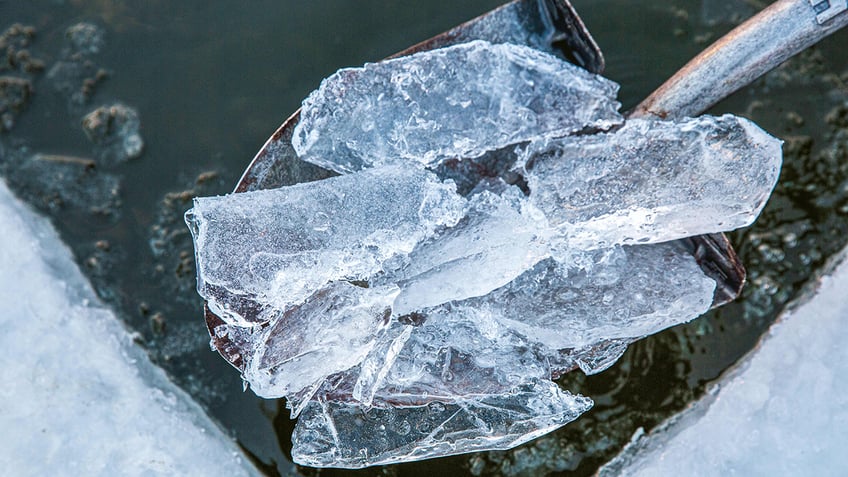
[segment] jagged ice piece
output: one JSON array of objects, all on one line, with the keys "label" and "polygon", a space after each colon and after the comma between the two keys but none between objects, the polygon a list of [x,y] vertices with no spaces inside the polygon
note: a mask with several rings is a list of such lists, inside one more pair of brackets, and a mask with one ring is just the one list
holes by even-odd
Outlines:
[{"label": "jagged ice piece", "polygon": [[484,295],[504,285],[549,255],[547,239],[541,234],[537,223],[521,211],[522,200],[521,193],[516,187],[508,186],[500,195],[484,191],[469,198],[468,213],[458,224],[415,248],[410,255],[406,266],[385,278],[400,285],[401,292],[395,303],[394,312],[400,316],[451,301]]},{"label": "jagged ice piece", "polygon": [[507,285],[483,297],[467,300],[454,306],[455,312],[487,315],[534,341],[553,349],[581,349],[606,340],[640,338],[692,319],[706,312],[711,305],[716,282],[704,274],[691,254],[678,242],[620,248],[595,252],[596,263],[583,269],[566,267],[551,259],[543,261]]},{"label": "jagged ice piece", "polygon": [[185,216],[194,236],[198,276],[198,290],[215,313],[227,322],[243,326],[251,326],[276,319],[284,310],[300,303],[332,280],[366,280],[383,269],[384,263],[412,251],[416,244],[431,236],[438,228],[455,224],[463,216],[466,200],[456,195],[452,182],[442,183],[430,172],[406,166],[382,168],[283,188],[197,199]]},{"label": "jagged ice piece", "polygon": [[[392,327],[413,326],[400,349],[388,358],[374,356],[380,349],[375,346],[375,352],[365,361],[382,362],[382,380],[372,382],[370,393],[375,401],[415,405],[435,399],[445,402],[472,398],[477,395],[492,395],[508,391],[533,379],[550,379],[551,370],[545,355],[549,350],[539,347],[514,330],[495,320],[489,314],[458,311],[448,304],[400,320]],[[386,336],[394,336],[396,332]]]},{"label": "jagged ice piece", "polygon": [[537,380],[504,393],[482,395],[447,403],[435,401],[417,406],[375,407],[364,409],[355,403],[322,400],[309,402],[296,425],[292,438],[292,458],[298,464],[319,467],[361,468],[366,466],[410,461],[476,451],[509,449],[547,433],[573,420],[591,407],[591,400],[561,390],[551,381]]},{"label": "jagged ice piece", "polygon": [[[679,243],[669,243],[598,251],[588,255],[580,267],[562,265],[553,259],[545,259],[506,285],[483,296],[447,303],[402,317],[400,322],[415,325],[399,349],[382,361],[384,369],[369,374],[382,376],[382,382],[371,381],[371,395],[388,402],[413,402],[435,396],[445,400],[476,393],[491,394],[534,378],[551,378],[553,370],[578,366],[589,374],[605,369],[623,353],[627,341],[643,337],[695,318],[710,309],[716,282],[705,275],[689,252]],[[380,358],[372,355],[381,352],[379,345],[368,359],[372,368],[380,368]],[[567,356],[561,356],[561,350],[568,350]]]},{"label": "jagged ice piece", "polygon": [[354,68],[343,69],[324,80],[319,88],[304,101],[292,143],[299,157],[320,166],[342,173],[380,165],[407,162],[435,165],[447,159],[476,157],[488,151],[549,135],[563,135],[589,128],[608,128],[622,121],[615,98],[618,88],[615,83],[548,54],[526,46],[490,43],[479,40]]},{"label": "jagged ice piece", "polygon": [[389,323],[391,304],[399,291],[396,287],[364,288],[344,282],[335,282],[313,294],[305,303],[285,312],[284,316],[266,328],[254,342],[252,354],[247,357],[244,377],[257,395],[264,397],[287,397],[293,416],[297,415],[305,404],[328,376],[351,368],[365,358]]},{"label": "jagged ice piece", "polygon": [[648,119],[628,120],[621,128],[607,133],[573,136],[531,143],[524,151],[520,160],[524,165],[532,203],[545,214],[551,226],[559,228],[568,247],[595,249],[621,244],[657,243],[695,235],[731,230],[751,224],[760,212],[777,181],[782,161],[781,141],[769,135],[749,120],[729,115],[718,117],[705,116],[673,122]]}]

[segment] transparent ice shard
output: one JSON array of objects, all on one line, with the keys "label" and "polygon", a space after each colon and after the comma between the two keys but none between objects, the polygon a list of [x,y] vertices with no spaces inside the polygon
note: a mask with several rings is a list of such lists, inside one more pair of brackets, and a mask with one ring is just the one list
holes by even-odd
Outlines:
[{"label": "transparent ice shard", "polygon": [[366,406],[371,406],[378,389],[383,383],[390,369],[412,334],[414,327],[410,325],[397,325],[390,328],[381,338],[378,343],[361,363],[358,372],[358,376],[352,392],[352,398]]},{"label": "transparent ice shard", "polygon": [[591,400],[561,390],[552,381],[536,380],[503,393],[479,395],[446,403],[435,401],[420,405],[363,408],[354,403],[322,400],[309,402],[301,416],[292,437],[292,458],[298,464],[319,467],[361,468],[367,466],[411,461],[477,451],[509,449],[547,433],[573,420],[591,407]]},{"label": "transparent ice shard", "polygon": [[673,122],[645,119],[630,120],[616,131],[591,135],[581,135],[535,142],[527,147],[521,156],[530,190],[530,201],[543,212],[552,226],[560,229],[570,247],[597,249],[619,244],[657,243],[695,235],[730,230],[749,225],[759,214],[777,181],[781,165],[781,142],[746,119],[727,115],[719,117],[706,116]]},{"label": "transparent ice shard", "polygon": [[327,377],[355,366],[369,353],[389,323],[392,302],[399,291],[396,287],[364,288],[344,282],[335,282],[312,295],[301,305],[288,310],[263,331],[257,331],[258,337],[253,339],[251,354],[247,357],[244,377],[257,395],[264,397],[287,397],[293,416],[297,415],[305,404]]},{"label": "transparent ice shard", "polygon": [[251,326],[271,320],[290,307],[301,303],[308,297],[332,281],[344,280],[355,282],[368,279],[382,270],[384,263],[412,251],[416,244],[433,235],[438,228],[455,224],[463,216],[466,200],[456,195],[453,183],[442,183],[431,173],[411,167],[388,167],[277,189],[199,199],[185,216],[194,236],[198,274],[198,290],[215,313],[227,322],[243,326]]},{"label": "transparent ice shard", "polygon": [[384,359],[379,345],[368,359],[372,368],[380,369],[381,381],[371,381],[371,396],[383,401],[409,404],[433,399],[450,400],[458,397],[503,392],[530,379],[552,378],[557,371],[579,366],[587,375],[599,372],[614,363],[626,348],[626,342],[693,319],[710,308],[716,283],[703,273],[694,259],[678,242],[594,252],[582,268],[565,267],[552,259],[546,259],[506,285],[483,296],[448,303],[400,317],[398,324],[415,325],[399,350]]},{"label": "transparent ice shard", "polygon": [[501,147],[549,135],[563,135],[590,128],[605,129],[622,121],[615,98],[618,87],[615,83],[557,58],[529,47],[510,44],[493,44],[479,40],[340,71],[329,77],[304,102],[292,142],[297,153],[302,159],[341,173],[392,163],[407,162],[435,165],[447,159],[475,157]]},{"label": "transparent ice shard", "polygon": [[470,197],[467,215],[455,226],[421,244],[411,252],[406,267],[386,278],[397,283],[402,290],[395,303],[395,314],[403,315],[451,301],[483,295],[506,284],[549,255],[547,239],[536,222],[521,210],[523,201],[520,190],[507,185],[501,195],[485,191]]},{"label": "transparent ice shard", "polygon": [[613,365],[627,350],[628,340],[624,339],[617,339],[603,342],[597,345],[584,349],[577,353],[575,353],[574,360],[582,372],[587,375],[597,374],[604,371]]},{"label": "transparent ice shard", "polygon": [[[552,349],[581,349],[608,340],[640,338],[695,318],[708,310],[712,302],[716,282],[705,275],[691,254],[677,242],[652,245],[625,247],[594,253],[595,263],[583,269],[563,266],[551,258],[543,261],[507,285],[485,296],[454,304],[453,309],[457,312],[487,316],[525,336]],[[586,357],[583,366],[594,360]]]},{"label": "transparent ice shard", "polygon": [[[389,359],[382,358],[383,379],[374,384],[374,401],[410,405],[415,405],[436,400],[447,402],[463,399],[471,399],[478,395],[492,395],[508,391],[533,379],[549,379],[552,373],[545,354],[551,351],[530,341],[510,327],[498,322],[491,315],[471,309],[453,307],[450,303],[442,306],[401,318],[392,327],[404,325],[413,327],[401,349]],[[365,361],[380,362],[381,357],[374,354]]]}]

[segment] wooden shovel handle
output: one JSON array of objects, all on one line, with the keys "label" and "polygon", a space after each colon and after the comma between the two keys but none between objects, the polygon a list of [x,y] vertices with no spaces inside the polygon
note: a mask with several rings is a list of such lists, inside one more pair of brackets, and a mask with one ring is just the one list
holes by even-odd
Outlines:
[{"label": "wooden shovel handle", "polygon": [[694,116],[702,113],[717,102],[750,83],[794,55],[848,24],[848,13],[845,0],[779,0],[721,38],[693,59],[634,109],[628,117],[653,116],[663,118]]}]

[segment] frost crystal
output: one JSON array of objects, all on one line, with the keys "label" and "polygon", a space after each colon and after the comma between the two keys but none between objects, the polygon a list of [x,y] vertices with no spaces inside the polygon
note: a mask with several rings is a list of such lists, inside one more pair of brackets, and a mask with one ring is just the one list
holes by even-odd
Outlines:
[{"label": "frost crystal", "polygon": [[278,189],[197,200],[186,216],[195,239],[199,291],[212,311],[225,322],[214,329],[214,336],[229,343],[245,379],[260,396],[286,398],[298,423],[293,436],[293,460],[304,465],[353,468],[515,446],[564,425],[592,406],[590,399],[561,391],[551,379],[577,367],[588,375],[605,370],[623,354],[629,342],[694,318],[710,308],[717,283],[705,275],[688,248],[673,239],[745,226],[757,216],[777,180],[781,160],[780,143],[745,119],[704,117],[673,122],[634,120],[621,124],[613,83],[527,47],[478,41],[336,73],[306,100],[292,143],[304,159],[348,175]]},{"label": "frost crystal", "polygon": [[320,87],[305,100],[292,141],[294,148],[302,159],[341,173],[392,163],[409,162],[434,165],[447,159],[476,157],[488,151],[549,135],[563,135],[588,128],[607,128],[622,121],[615,97],[618,88],[616,84],[546,53],[524,46],[474,41],[445,48],[423,52],[358,68],[343,69],[323,81]]}]

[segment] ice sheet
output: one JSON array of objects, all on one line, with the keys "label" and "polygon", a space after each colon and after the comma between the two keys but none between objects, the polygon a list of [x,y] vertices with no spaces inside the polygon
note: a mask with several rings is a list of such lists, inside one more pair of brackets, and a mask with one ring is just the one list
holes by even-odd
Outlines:
[{"label": "ice sheet", "polygon": [[4,309],[0,319],[4,331],[0,338],[0,425],[1,467],[6,475],[259,475],[234,442],[212,422],[192,399],[168,380],[163,371],[154,366],[111,311],[105,308],[98,300],[51,226],[12,196],[4,182],[0,181],[0,223],[4,231],[0,240],[0,301]]},{"label": "ice sheet", "polygon": [[[647,437],[636,438],[625,453],[606,467],[601,475],[644,476],[688,475],[711,476],[742,475],[796,475],[839,476],[848,474],[848,457],[845,452],[848,438],[848,348],[844,345],[848,339],[848,262],[844,261],[831,275],[823,279],[817,292],[783,314],[767,334],[760,346],[730,375],[720,380],[715,390],[690,410]],[[843,259],[848,253],[846,249],[840,254]]]}]

